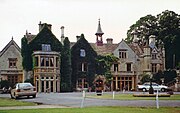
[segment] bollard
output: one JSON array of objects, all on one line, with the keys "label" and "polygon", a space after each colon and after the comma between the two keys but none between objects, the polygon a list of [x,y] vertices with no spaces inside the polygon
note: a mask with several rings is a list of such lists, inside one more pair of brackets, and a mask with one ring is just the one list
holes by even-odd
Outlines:
[{"label": "bollard", "polygon": [[159,102],[158,95],[158,91],[157,89],[156,98],[156,106],[158,110],[159,108]]},{"label": "bollard", "polygon": [[115,91],[113,91],[113,100],[115,96]]},{"label": "bollard", "polygon": [[86,95],[84,89],[83,92],[82,96],[83,98],[82,97],[81,108],[85,107],[84,106],[84,102]]}]

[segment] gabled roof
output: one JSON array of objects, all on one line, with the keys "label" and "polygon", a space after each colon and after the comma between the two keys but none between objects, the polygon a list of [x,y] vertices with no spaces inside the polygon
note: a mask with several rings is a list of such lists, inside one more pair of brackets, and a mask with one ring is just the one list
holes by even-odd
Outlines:
[{"label": "gabled roof", "polygon": [[90,44],[95,51],[96,51],[98,55],[101,55],[112,54],[115,49],[117,48],[118,44],[104,44],[101,46],[97,46],[97,44],[95,43],[90,43]]},{"label": "gabled roof", "polygon": [[14,45],[16,49],[20,52],[21,52],[21,49],[20,48],[13,39],[13,37],[10,42],[6,45],[0,53],[0,57],[4,54],[11,45]]},{"label": "gabled roof", "polygon": [[[108,44],[106,43],[105,45],[105,43],[101,46],[97,46],[97,44],[95,43],[89,43],[90,45],[97,54],[100,55],[112,54],[113,51],[117,48],[118,44]],[[71,49],[77,42],[71,42],[70,45]]]},{"label": "gabled roof", "polygon": [[133,44],[128,44],[128,45],[136,54],[137,55],[139,56],[143,54],[143,50],[141,46],[137,45],[132,43]]},{"label": "gabled roof", "polygon": [[155,47],[154,47],[151,52],[152,53],[157,54],[158,52],[157,48]]}]

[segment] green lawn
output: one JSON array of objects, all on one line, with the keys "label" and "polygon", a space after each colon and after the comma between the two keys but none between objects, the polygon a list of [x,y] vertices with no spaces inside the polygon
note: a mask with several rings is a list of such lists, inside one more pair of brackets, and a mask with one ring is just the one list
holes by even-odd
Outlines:
[{"label": "green lawn", "polygon": [[22,110],[0,110],[0,113],[180,113],[180,108],[178,108],[164,107],[159,109],[153,108],[133,107],[92,107],[88,108],[66,108],[52,109],[54,108],[48,109],[38,109]]},{"label": "green lawn", "polygon": [[[156,98],[154,97],[133,97],[133,95],[131,94],[115,94],[114,99],[121,100],[153,100]],[[88,98],[92,98],[107,99],[113,99],[113,95],[111,94],[103,94],[102,96],[98,96],[95,94],[87,94],[86,98],[87,97]],[[169,97],[159,97],[159,100],[180,100],[180,95],[172,95]]]},{"label": "green lawn", "polygon": [[[30,106],[37,105],[35,103],[25,102],[17,101],[13,99],[7,98],[0,98],[0,107],[4,107],[13,106]],[[0,111],[0,113],[1,113],[1,112]]]}]

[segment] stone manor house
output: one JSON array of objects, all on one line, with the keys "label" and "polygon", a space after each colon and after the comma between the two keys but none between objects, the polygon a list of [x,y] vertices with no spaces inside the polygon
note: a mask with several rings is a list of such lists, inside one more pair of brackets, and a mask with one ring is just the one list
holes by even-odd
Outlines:
[{"label": "stone manor house", "polygon": [[[60,65],[59,61],[61,56],[59,51],[54,49],[54,43],[63,43],[65,37],[64,34],[64,26],[61,27],[61,36],[60,41],[54,36],[51,30],[51,24],[41,23],[40,21],[39,26],[39,33],[36,35],[27,32],[24,36],[27,40],[27,44],[36,43],[38,48],[32,47],[32,56],[34,68],[30,71],[23,70],[22,65],[22,61],[21,50],[19,46],[15,43],[13,39],[8,43],[0,53],[0,76],[1,80],[6,80],[10,81],[12,85],[18,82],[23,82],[27,79],[34,77],[34,83],[38,92],[46,92],[48,88],[52,92],[60,92],[61,75],[60,74]],[[104,44],[103,37],[103,32],[101,28],[100,19],[98,22],[98,28],[95,34],[96,42],[94,43],[90,43],[84,38],[77,36],[77,42],[71,42],[71,48],[75,48],[80,43],[86,43],[90,45],[90,49],[94,50],[96,55],[103,55],[112,54],[120,59],[112,65],[111,70],[112,75],[113,75],[110,87],[108,88],[111,90],[123,90],[124,87],[127,87],[127,90],[136,90],[136,86],[140,81],[140,75],[145,73],[149,74],[153,74],[161,70],[165,70],[165,51],[163,46],[156,47],[155,42],[155,36],[150,36],[148,40],[144,40],[143,43],[139,43],[136,35],[134,35],[134,41],[128,45],[123,39],[118,43],[113,43],[113,38],[107,38]],[[77,73],[72,73],[74,78],[73,89],[81,88],[89,88],[91,83],[87,80],[88,76],[88,72],[90,72],[91,61],[83,60],[78,60],[76,61],[72,61],[75,65],[79,66],[78,71],[87,73],[83,76],[79,76]],[[87,57],[87,55],[91,56],[91,54],[87,52],[90,50],[86,48],[82,45],[79,50],[78,54],[82,59]],[[106,79],[102,76],[98,76],[94,73],[93,77],[91,82],[95,80],[99,77],[104,83]],[[44,43],[44,40],[49,40],[49,43]],[[42,35],[46,32],[46,36]]]}]

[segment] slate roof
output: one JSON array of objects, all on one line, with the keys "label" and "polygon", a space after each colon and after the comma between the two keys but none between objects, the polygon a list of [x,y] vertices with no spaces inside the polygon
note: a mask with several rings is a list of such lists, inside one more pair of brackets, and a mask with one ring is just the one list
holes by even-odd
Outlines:
[{"label": "slate roof", "polygon": [[0,57],[4,54],[11,45],[14,45],[16,49],[20,52],[21,52],[21,50],[19,46],[17,44],[13,39],[13,37],[10,42],[4,47],[0,53]]},{"label": "slate roof", "polygon": [[128,44],[128,45],[136,54],[137,55],[139,56],[143,54],[143,47],[140,46],[132,43],[133,44]]},{"label": "slate roof", "polygon": [[108,44],[106,43],[102,45],[104,46],[97,46],[97,44],[95,43],[90,43],[90,44],[95,51],[96,51],[98,55],[101,55],[112,54],[113,51],[117,48],[118,44]]}]

